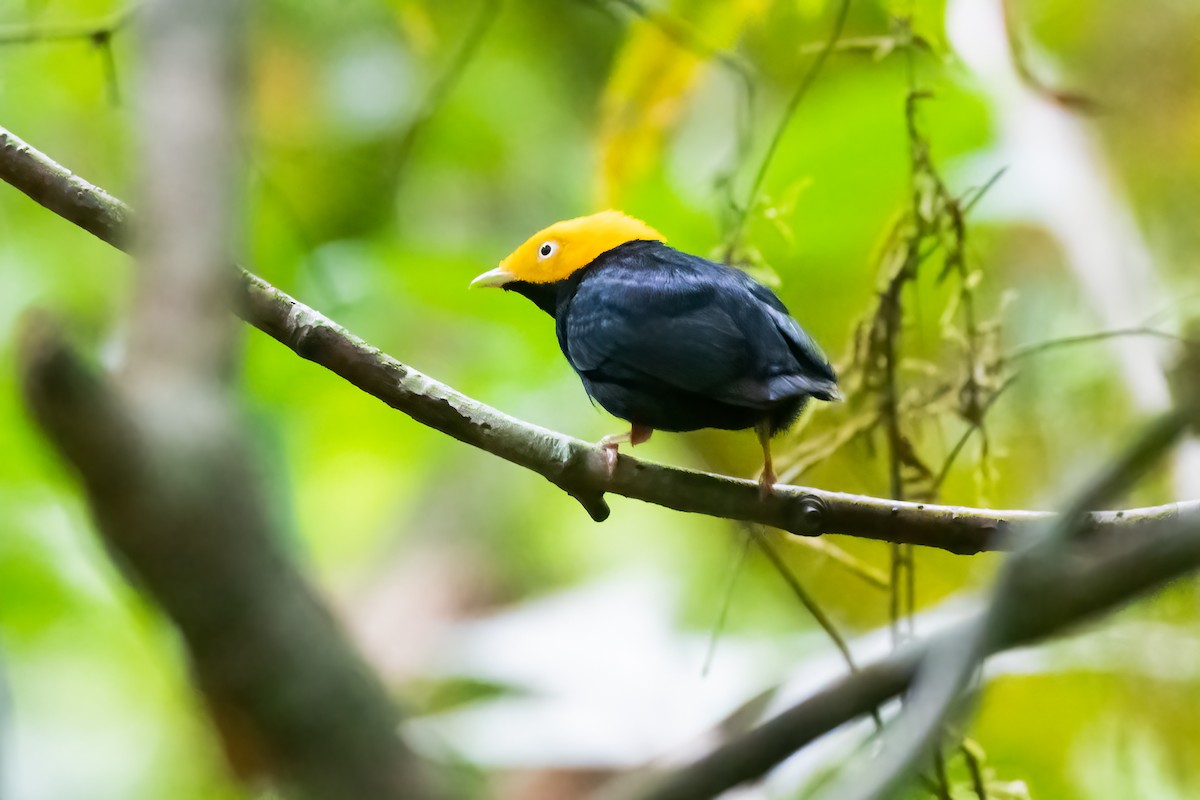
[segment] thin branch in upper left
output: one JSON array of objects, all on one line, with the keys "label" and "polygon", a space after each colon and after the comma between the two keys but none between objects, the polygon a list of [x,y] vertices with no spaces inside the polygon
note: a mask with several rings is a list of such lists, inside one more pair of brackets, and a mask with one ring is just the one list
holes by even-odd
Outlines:
[{"label": "thin branch in upper left", "polygon": [[112,38],[128,26],[141,6],[133,4],[101,21],[71,25],[19,25],[0,28],[0,46],[41,44],[78,41],[90,43],[100,52],[107,90],[110,100],[114,105],[120,103],[120,89],[117,73],[116,59],[113,51]]}]

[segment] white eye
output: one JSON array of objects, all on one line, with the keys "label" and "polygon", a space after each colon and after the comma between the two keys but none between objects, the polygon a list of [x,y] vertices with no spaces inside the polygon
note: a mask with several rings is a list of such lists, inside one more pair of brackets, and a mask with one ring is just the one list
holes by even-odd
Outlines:
[{"label": "white eye", "polygon": [[558,250],[558,244],[553,241],[547,241],[542,243],[538,249],[538,254],[539,260],[544,260],[554,255]]}]

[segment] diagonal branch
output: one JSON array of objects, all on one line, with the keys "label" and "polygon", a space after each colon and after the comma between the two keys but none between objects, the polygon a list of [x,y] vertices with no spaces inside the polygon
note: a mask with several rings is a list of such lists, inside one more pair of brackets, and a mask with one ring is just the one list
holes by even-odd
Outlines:
[{"label": "diagonal branch", "polygon": [[0,46],[40,44],[44,43],[87,42],[101,54],[110,100],[119,104],[121,96],[113,44],[114,37],[129,25],[140,8],[136,4],[123,9],[103,20],[82,25],[51,26],[25,25],[0,27]]},{"label": "diagonal branch", "polygon": [[131,6],[103,20],[80,25],[48,26],[20,25],[0,28],[0,46],[9,45],[23,45],[44,42],[55,42],[75,40],[89,41],[98,45],[107,42],[118,32],[129,24],[138,6]]},{"label": "diagonal branch", "polygon": [[[375,348],[319,313],[249,272],[239,271],[237,315],[294,351],[421,423],[537,473],[577,499],[597,522],[610,513],[603,494],[612,493],[677,510],[767,525],[800,535],[843,534],[891,542],[935,547],[961,554],[1012,548],[1037,524],[1053,516],[1050,512],[994,510],[903,502],[805,487],[779,486],[771,497],[760,501],[756,482],[653,464],[622,455],[611,478],[606,473],[602,456],[594,445],[511,417],[417,371]],[[8,131],[0,127],[0,178],[52,211],[118,248],[128,249],[132,238],[133,212],[120,200],[78,177]],[[1093,512],[1090,525],[1098,531],[1113,529],[1132,530],[1179,511],[1200,509],[1200,500],[1179,504],[1122,511]]]}]

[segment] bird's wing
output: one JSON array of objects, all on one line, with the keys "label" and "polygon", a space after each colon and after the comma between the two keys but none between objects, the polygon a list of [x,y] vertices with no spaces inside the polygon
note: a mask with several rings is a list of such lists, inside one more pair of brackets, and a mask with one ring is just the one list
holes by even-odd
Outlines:
[{"label": "bird's wing", "polygon": [[787,376],[796,389],[823,400],[833,400],[839,397],[835,372],[816,343],[787,312],[771,309],[769,313],[778,331],[786,343],[795,361],[795,369]]},{"label": "bird's wing", "polygon": [[564,349],[576,370],[616,382],[658,383],[746,407],[766,408],[798,393],[825,395],[827,365],[816,355],[824,370],[810,372],[794,353],[798,348],[803,355],[816,349],[777,301],[765,303],[748,291],[740,278],[706,261],[704,270],[613,266],[581,283],[563,323]]},{"label": "bird's wing", "polygon": [[750,363],[750,352],[741,330],[717,300],[715,288],[690,276],[657,272],[638,274],[631,270],[611,269],[580,284],[565,320],[565,349],[574,368],[585,373],[601,373],[610,381],[660,382],[685,391],[708,394],[739,378]]},{"label": "bird's wing", "polygon": [[804,390],[819,398],[829,400],[838,396],[836,387],[837,377],[831,365],[815,341],[806,333],[789,313],[780,299],[768,288],[744,276],[745,283],[749,291],[766,306],[768,314],[796,360],[798,376],[803,378],[810,387]]},{"label": "bird's wing", "polygon": [[786,398],[806,395],[829,401],[839,398],[834,372],[813,340],[786,312],[771,308],[766,308],[766,314],[777,337],[765,336],[757,341],[760,348],[759,362],[767,366],[760,371],[747,376],[727,387],[725,399],[742,398],[742,403],[748,405],[747,399],[759,406],[769,406]]}]

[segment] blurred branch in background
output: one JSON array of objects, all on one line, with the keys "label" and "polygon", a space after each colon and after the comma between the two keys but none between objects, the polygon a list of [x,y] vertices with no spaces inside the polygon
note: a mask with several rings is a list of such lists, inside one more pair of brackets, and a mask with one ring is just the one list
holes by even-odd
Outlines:
[{"label": "blurred branch in background", "polygon": [[844,636],[840,633],[829,616],[801,584],[792,572],[785,561],[778,553],[767,537],[767,532],[750,525],[745,525],[746,533],[750,540],[767,559],[795,597],[821,627],[839,651],[849,671],[853,673],[858,671],[857,664]]},{"label": "blurred branch in background", "polygon": [[[1161,519],[1135,537],[1104,535],[1080,540],[1073,536],[1091,527],[1076,513],[1080,505],[1112,492],[1183,431],[1186,418],[1177,411],[1161,419],[1129,453],[1081,495],[1055,525],[1057,532],[1014,555],[1005,570],[1004,606],[993,622],[987,609],[927,641],[910,641],[889,655],[824,688],[745,735],[728,742],[694,764],[668,776],[640,797],[644,800],[687,800],[714,797],[740,784],[757,779],[804,746],[909,689],[924,664],[930,665],[930,679],[943,676],[935,659],[957,652],[985,626],[988,632],[971,651],[978,659],[1060,633],[1200,568],[1200,508],[1191,508]],[[863,771],[846,784],[858,791]],[[920,698],[910,699],[914,713],[921,713]],[[943,719],[938,715],[929,730],[939,731]],[[858,794],[876,798],[890,795]]]},{"label": "blurred branch in background", "polygon": [[[702,35],[681,19],[652,10],[638,0],[607,0],[613,5],[619,5],[640,18],[656,26],[675,44],[700,56],[713,59],[741,77],[752,90],[754,76],[753,69],[743,58],[736,53],[716,47],[705,40]],[[595,5],[605,6],[605,0],[587,0]]]},{"label": "blurred branch in background", "polygon": [[[750,62],[737,52],[716,46],[689,24],[678,17],[662,13],[648,7],[638,0],[583,0],[606,10],[611,6],[619,6],[659,30],[672,44],[689,52],[698,58],[710,60],[728,72],[737,84],[740,100],[736,114],[735,141],[728,165],[718,172],[714,186],[727,206],[736,211],[738,207],[734,194],[734,179],[739,168],[749,156],[751,146],[757,94],[756,72]],[[619,124],[628,125],[629,120],[622,120]],[[619,118],[628,114],[615,114]]]},{"label": "blurred branch in background", "polygon": [[[1015,547],[1029,531],[1053,515],[1049,512],[989,510],[898,501],[780,484],[769,498],[761,501],[755,482],[646,463],[621,454],[614,474],[609,478],[601,453],[593,444],[520,421],[472,399],[382,353],[320,314],[250,273],[242,272],[234,310],[247,321],[303,357],[319,364],[415,420],[542,475],[581,502],[595,520],[606,519],[609,510],[602,495],[609,492],[678,510],[768,525],[801,535],[836,533],[893,542],[931,546],[962,554]],[[120,248],[127,246],[133,217],[127,206],[73,174],[0,127],[0,177],[51,210]],[[1200,505],[1200,500],[1165,506],[1114,512],[1093,512],[1094,529],[1133,529],[1164,516]]]},{"label": "blurred branch in background", "polygon": [[1019,29],[1019,0],[1002,0],[1005,31],[1012,61],[1022,82],[1033,92],[1057,105],[1079,112],[1094,113],[1100,110],[1101,106],[1095,99],[1079,92],[1057,88],[1040,78],[1029,62],[1029,57],[1022,33]]},{"label": "blurred branch in background", "polygon": [[502,0],[481,0],[480,9],[458,48],[442,72],[430,87],[415,116],[393,147],[387,158],[384,166],[392,170],[397,188],[403,186],[403,173],[419,137],[457,84],[475,56],[499,15]]},{"label": "blurred branch in background", "polygon": [[[1031,222],[1050,236],[1105,331],[1138,327],[1161,308],[1180,302],[1170,300],[1168,271],[1151,255],[1151,235],[1134,209],[1126,181],[1113,170],[1096,124],[1028,84],[1020,58],[1024,51],[1014,53],[1009,35],[1013,32],[1011,0],[952,0],[946,7],[946,32],[958,55],[992,103],[998,126],[995,143],[985,157],[989,162],[1012,166],[995,195],[991,220],[998,217]],[[1111,350],[1129,398],[1138,412],[1149,415],[1163,413],[1171,404],[1164,368],[1164,350],[1148,337],[1111,337]],[[1181,442],[1174,455],[1172,467],[1176,496],[1196,496],[1200,471],[1200,443],[1193,436]],[[1146,15],[1132,12],[1134,20]]]},{"label": "blurred branch in background", "polygon": [[[990,602],[979,616],[952,638],[937,644],[923,657],[906,698],[905,710],[885,733],[881,755],[868,770],[843,769],[841,780],[820,796],[832,800],[878,800],[892,796],[939,748],[945,725],[962,713],[963,692],[988,654],[1009,637],[1022,618],[1053,616],[1047,609],[1058,609],[1065,601],[1040,596],[1050,586],[1057,586],[1056,591],[1068,594],[1080,591],[1073,580],[1067,581],[1070,561],[1081,557],[1074,549],[1087,529],[1085,509],[1096,503],[1106,503],[1132,486],[1177,442],[1189,425],[1189,414],[1177,409],[1155,420],[1121,456],[1108,465],[1068,505],[1060,517],[1048,525],[1046,533],[1008,559],[996,583]],[[1125,566],[1138,573],[1144,568],[1133,558]],[[1200,566],[1200,560],[1188,559],[1187,570]],[[1200,532],[1200,525],[1194,520],[1189,526],[1193,534]],[[1182,531],[1173,535],[1182,539]]]},{"label": "blurred branch in background", "polygon": [[236,277],[226,268],[237,237],[237,132],[240,122],[245,7],[236,0],[162,0],[140,13],[143,192],[148,214],[135,246],[141,262],[131,323],[129,359],[119,378],[97,375],[76,356],[53,322],[39,314],[27,318],[20,345],[25,400],[47,436],[78,474],[101,536],[129,577],[161,606],[183,637],[194,679],[204,698],[232,770],[245,781],[274,778],[296,796],[315,798],[419,798],[432,796],[423,769],[396,733],[398,720],[385,691],[343,639],[332,618],[278,548],[281,537],[269,521],[231,390],[237,331],[227,312]]},{"label": "blurred branch in background", "polygon": [[740,205],[734,202],[734,217],[726,233],[723,245],[726,263],[732,263],[739,259],[739,251],[749,215],[756,206],[772,161],[787,130],[791,123],[800,104],[819,75],[829,56],[837,46],[849,14],[850,0],[841,0],[835,12],[835,16],[829,35],[795,88],[773,133],[766,150],[751,182],[745,198]]},{"label": "blurred branch in background", "polygon": [[395,732],[396,718],[388,697],[340,636],[331,617],[280,551],[256,497],[248,490],[256,483],[236,443],[193,421],[188,431],[212,439],[207,452],[185,451],[177,440],[169,450],[136,420],[120,392],[82,364],[48,322],[36,318],[27,324],[22,346],[27,401],[49,437],[80,475],[101,533],[132,577],[162,605],[187,643],[195,679],[205,696],[232,768],[246,780],[270,773],[313,797],[427,797]]},{"label": "blurred branch in background", "polygon": [[1115,338],[1130,337],[1141,337],[1156,338],[1191,346],[1200,344],[1193,339],[1157,329],[1145,327],[1137,327],[1069,336],[1037,342],[1017,347],[1002,356],[1001,361],[1009,363],[1035,356],[1058,349],[1099,342]]}]

